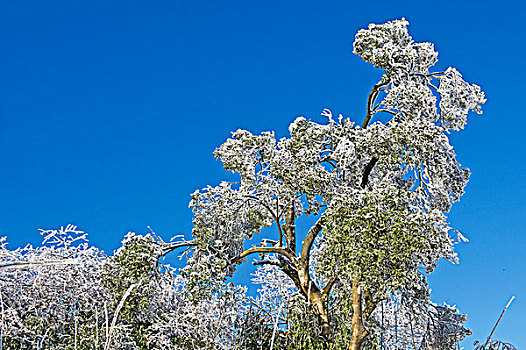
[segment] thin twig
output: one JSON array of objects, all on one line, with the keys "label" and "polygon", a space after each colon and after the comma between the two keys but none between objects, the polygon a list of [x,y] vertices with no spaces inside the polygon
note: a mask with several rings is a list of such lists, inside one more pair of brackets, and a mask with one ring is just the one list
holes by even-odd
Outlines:
[{"label": "thin twig", "polygon": [[487,339],[486,344],[485,342],[484,348],[486,348],[486,347],[490,341],[493,334],[502,318],[507,309],[512,302],[515,298],[513,295],[503,310],[499,318],[491,332]]},{"label": "thin twig", "polygon": [[109,330],[109,321],[107,305],[106,301],[104,302],[105,320],[105,337],[106,341],[108,340]]},{"label": "thin twig", "polygon": [[139,284],[137,283],[130,285],[124,294],[119,303],[114,314],[112,322],[106,342],[106,344],[104,350],[106,350],[109,348],[111,337],[111,335],[115,326],[118,316],[119,313],[124,304],[124,303],[127,298],[131,293],[131,291]]},{"label": "thin twig", "polygon": [[0,265],[0,269],[12,267],[16,268],[34,265],[47,265],[68,264],[79,264],[79,261],[76,259],[68,259],[64,260],[58,260],[40,261],[18,262],[14,262],[3,264]]},{"label": "thin twig", "polygon": [[283,301],[282,301],[279,306],[274,326],[272,337],[271,339],[270,350],[272,350],[274,345],[275,335],[277,330],[279,317],[280,315],[283,303]]}]

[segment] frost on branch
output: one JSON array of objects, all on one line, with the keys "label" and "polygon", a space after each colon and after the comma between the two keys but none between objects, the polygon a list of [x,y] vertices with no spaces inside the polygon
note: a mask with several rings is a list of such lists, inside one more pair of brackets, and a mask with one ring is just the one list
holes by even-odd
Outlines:
[{"label": "frost on branch", "polygon": [[462,75],[454,68],[449,67],[439,79],[440,82],[438,90],[441,96],[440,106],[441,114],[441,119],[444,127],[458,130],[463,128],[467,121],[467,115],[470,110],[474,111],[478,114],[482,113],[480,104],[482,104],[486,101],[480,87],[475,84],[471,85],[467,83],[462,79]]},{"label": "frost on branch", "polygon": [[452,350],[457,349],[457,344],[472,332],[465,328],[466,314],[460,314],[456,307],[445,304],[440,306],[430,301],[427,283],[423,277],[419,283],[410,289],[406,288],[400,292],[392,295],[377,306],[372,315],[369,326],[376,334],[376,344],[382,349],[437,349]]},{"label": "frost on branch", "polygon": [[[431,42],[415,43],[409,34],[407,28],[409,24],[404,18],[382,24],[371,24],[368,29],[362,29],[356,35],[354,43],[354,53],[358,55],[364,60],[386,71],[380,83],[382,92],[386,94],[385,99],[372,108],[371,113],[384,112],[394,115],[396,119],[424,118],[433,122],[439,121],[441,126],[444,130],[458,130],[463,128],[467,121],[467,115],[470,110],[481,114],[481,106],[486,100],[483,93],[478,85],[468,83],[463,80],[461,75],[456,69],[451,67],[443,72],[430,72],[430,68],[436,64],[438,55]],[[438,112],[436,106],[436,100],[432,90],[438,93],[440,99]]]},{"label": "frost on branch", "polygon": [[189,294],[186,281],[181,275],[173,274],[170,283],[166,285],[165,292],[161,298],[157,297],[156,300],[162,301],[158,308],[161,312],[156,315],[149,330],[148,343],[156,348],[169,350],[200,349],[206,348],[227,350],[235,347],[245,335],[238,332],[246,318],[247,309],[245,293],[247,289],[229,284],[223,285],[206,299],[197,302],[193,301]]},{"label": "frost on branch", "polygon": [[60,349],[95,350],[109,349],[143,350],[157,348],[178,350],[187,349],[200,349],[207,345],[213,349],[230,349],[239,343],[237,329],[247,318],[245,288],[224,284],[217,286],[215,293],[204,300],[195,303],[190,297],[185,279],[175,269],[160,263],[159,257],[170,245],[155,235],[128,233],[120,246],[110,257],[87,243],[87,234],[79,230],[73,224],[56,230],[40,230],[44,236],[44,243],[37,247],[30,246],[9,250],[5,237],[0,238],[1,287],[0,300],[1,311],[0,332],[0,348],[9,350]]},{"label": "frost on branch", "polygon": [[[449,132],[463,128],[470,110],[480,114],[485,95],[478,86],[466,82],[453,67],[441,72],[432,72],[438,56],[432,43],[416,43],[408,32],[408,22],[404,19],[373,25],[356,33],[353,52],[384,72],[381,80],[374,84],[364,105],[365,113],[352,120],[341,115],[335,121],[330,110],[323,110],[326,122],[320,123],[300,117],[290,124],[288,137],[277,139],[272,131],[258,135],[239,129],[214,152],[225,169],[238,175],[240,180],[193,192],[190,206],[194,212],[193,245],[185,272],[191,291],[202,297],[234,272],[236,265],[256,254],[260,255],[255,264],[277,271],[288,278],[299,296],[311,304],[325,339],[330,341],[332,330],[347,332],[354,347],[375,336],[374,328],[366,328],[375,308],[387,298],[419,284],[423,272],[431,273],[441,258],[456,262],[453,236],[456,232],[447,222],[447,213],[463,194],[470,172],[458,162],[456,154],[448,138]],[[303,232],[298,232],[296,223],[306,216],[313,217],[314,224]],[[264,228],[272,239],[257,238]]]},{"label": "frost on branch", "polygon": [[[8,251],[4,236],[0,252],[1,270],[2,316],[4,349],[53,349],[66,342],[76,344],[79,348],[97,339],[97,307],[100,313],[104,302],[109,296],[100,283],[104,256],[101,251],[88,245],[85,233],[79,230],[73,225],[68,225],[57,230],[40,230],[44,237],[42,246],[38,247],[27,246]],[[74,337],[83,331],[84,337]]]}]

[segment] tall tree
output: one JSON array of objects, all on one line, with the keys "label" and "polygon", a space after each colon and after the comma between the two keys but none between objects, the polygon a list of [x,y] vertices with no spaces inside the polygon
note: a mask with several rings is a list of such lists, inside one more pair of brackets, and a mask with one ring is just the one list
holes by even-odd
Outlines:
[{"label": "tall tree", "polygon": [[[449,132],[463,130],[469,111],[481,113],[480,105],[486,101],[479,86],[466,83],[455,67],[437,72],[430,71],[437,61],[437,54],[432,43],[416,43],[408,33],[406,19],[401,19],[379,25],[373,24],[357,33],[354,42],[354,53],[383,71],[382,79],[374,84],[365,103],[365,118],[359,125],[341,115],[335,120],[329,110],[322,111],[329,121],[321,124],[299,117],[289,127],[290,137],[277,139],[272,131],[256,135],[244,130],[238,130],[214,152],[226,169],[239,175],[239,182],[225,182],[193,193],[190,205],[194,213],[192,240],[173,245],[171,249],[188,245],[192,251],[188,265],[183,271],[188,279],[188,287],[196,294],[206,294],[219,281],[232,274],[238,265],[255,253],[261,258],[254,264],[276,266],[289,277],[297,289],[314,306],[324,338],[331,338],[329,295],[339,293],[351,298],[352,332],[349,349],[359,349],[369,334],[366,323],[375,309],[389,294],[420,283],[422,272],[432,272],[440,258],[456,261],[451,234],[457,232],[448,225],[446,214],[464,192],[470,172],[461,166],[448,139]],[[301,216],[313,216],[317,219],[307,232],[297,232],[296,223]],[[266,228],[275,234],[274,240],[257,239],[256,235]],[[314,279],[312,249],[316,250],[316,267],[322,278]],[[332,289],[339,284],[338,292]]]}]

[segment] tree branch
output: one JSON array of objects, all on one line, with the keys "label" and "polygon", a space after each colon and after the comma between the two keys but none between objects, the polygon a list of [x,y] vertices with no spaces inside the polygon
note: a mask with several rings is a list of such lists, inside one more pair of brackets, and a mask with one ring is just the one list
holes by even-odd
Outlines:
[{"label": "tree branch", "polygon": [[335,283],[338,279],[338,274],[336,273],[327,283],[325,287],[323,289],[323,293],[327,296],[330,292],[330,291]]},{"label": "tree branch", "polygon": [[362,189],[364,189],[366,186],[368,182],[369,178],[369,176],[371,172],[378,160],[378,158],[374,156],[371,159],[364,169],[364,171],[362,175],[362,179],[361,184]]},{"label": "tree branch", "polygon": [[336,160],[332,159],[328,156],[325,156],[321,158],[319,162],[321,163],[326,162],[332,166],[334,168],[336,168],[337,167]]},{"label": "tree branch", "polygon": [[284,226],[286,242],[288,247],[292,252],[296,253],[296,242],[295,223],[294,200],[286,210],[286,222]]},{"label": "tree branch", "polygon": [[366,117],[362,125],[362,128],[365,129],[368,125],[373,115],[371,106],[372,107],[378,95],[379,89],[383,86],[387,85],[390,82],[387,80],[378,83],[374,85],[368,97],[367,104],[367,112]]},{"label": "tree branch", "polygon": [[279,207],[279,198],[277,195],[276,200],[276,214],[275,219],[279,234],[279,242],[280,246],[283,246],[283,230],[281,226],[280,220]]},{"label": "tree branch", "polygon": [[258,202],[266,209],[267,209],[271,216],[277,221],[278,219],[277,213],[274,213],[270,207],[265,203],[261,201],[261,199],[254,195],[247,195],[246,198],[252,199]]},{"label": "tree branch", "polygon": [[270,207],[270,206],[265,203],[262,202],[258,197],[253,195],[250,195],[246,197],[257,201],[258,201],[269,213],[274,219],[276,222],[278,230],[279,236],[279,242],[281,247],[282,245],[283,231],[280,223],[279,214],[279,207],[278,200],[276,200],[277,207],[276,209],[276,213],[274,213]]},{"label": "tree branch", "polygon": [[281,266],[280,262],[276,261],[268,260],[263,260],[259,261],[255,261],[251,263],[255,266],[271,265],[276,266],[281,268]]},{"label": "tree branch", "polygon": [[2,264],[0,265],[0,269],[12,267],[22,267],[34,265],[49,265],[70,264],[78,264],[80,263],[78,259],[66,259],[62,260],[58,260],[38,261],[18,262],[14,262]]},{"label": "tree branch", "polygon": [[262,253],[264,254],[269,253],[273,253],[281,255],[287,257],[290,261],[294,263],[296,259],[294,255],[287,249],[279,247],[255,247],[247,250],[243,252],[239,255],[231,260],[230,264],[236,264],[241,260],[249,255],[256,253]]},{"label": "tree branch", "polygon": [[380,110],[375,110],[372,114],[380,113],[383,112],[388,113],[395,116],[399,113],[397,113],[392,111],[388,109],[378,109]]},{"label": "tree branch", "polygon": [[299,293],[301,293],[305,295],[301,287],[301,282],[298,276],[298,273],[296,267],[292,266],[291,263],[281,256],[278,256],[278,259],[281,265],[280,266],[282,270],[294,283]]},{"label": "tree branch", "polygon": [[326,218],[322,215],[314,225],[309,230],[303,243],[300,259],[300,264],[299,269],[301,269],[308,273],[308,268],[310,257],[310,252],[313,244],[316,237],[322,230],[325,219]]},{"label": "tree branch", "polygon": [[195,241],[191,240],[193,241],[184,241],[172,244],[167,244],[166,243],[167,247],[163,249],[163,254],[162,252],[161,256],[164,256],[173,251],[179,248],[186,247],[191,247],[196,246],[196,245]]}]

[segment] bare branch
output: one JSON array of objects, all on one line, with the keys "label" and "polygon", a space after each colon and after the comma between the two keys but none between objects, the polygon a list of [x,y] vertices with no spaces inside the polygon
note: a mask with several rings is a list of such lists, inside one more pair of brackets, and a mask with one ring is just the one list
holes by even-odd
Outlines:
[{"label": "bare branch", "polygon": [[235,264],[237,263],[249,255],[256,253],[264,253],[262,254],[273,253],[278,254],[287,257],[291,262],[295,262],[296,258],[292,253],[292,252],[287,249],[279,247],[255,247],[247,250],[231,260],[230,264]]},{"label": "bare branch", "polygon": [[324,295],[328,295],[333,286],[338,279],[338,274],[336,273],[327,283],[323,290]]},{"label": "bare branch", "polygon": [[300,260],[300,269],[308,269],[309,262],[310,258],[310,252],[313,244],[316,237],[321,231],[326,217],[322,215],[314,225],[309,230],[303,243]]},{"label": "bare branch", "polygon": [[362,176],[361,188],[365,188],[368,182],[369,178],[369,176],[371,172],[378,160],[378,158],[376,157],[372,157],[371,159],[364,169]]},{"label": "bare branch", "polygon": [[286,242],[287,242],[287,246],[292,252],[296,252],[296,239],[295,224],[295,220],[294,203],[293,201],[286,210],[286,222],[284,226]]},{"label": "bare branch", "polygon": [[372,112],[372,107],[378,95],[379,91],[379,89],[383,86],[387,85],[389,82],[387,79],[386,81],[382,81],[373,86],[373,87],[368,97],[367,104],[367,112],[366,117],[362,125],[362,128],[365,129],[368,125],[373,115]]}]

